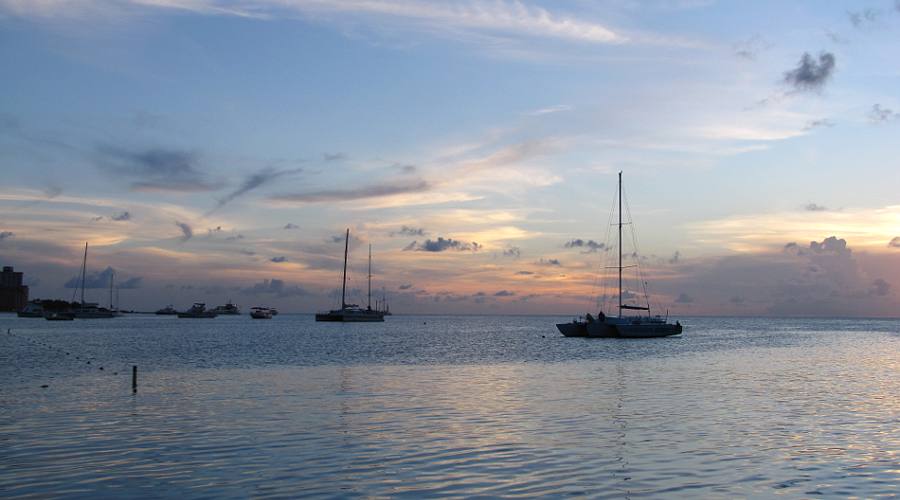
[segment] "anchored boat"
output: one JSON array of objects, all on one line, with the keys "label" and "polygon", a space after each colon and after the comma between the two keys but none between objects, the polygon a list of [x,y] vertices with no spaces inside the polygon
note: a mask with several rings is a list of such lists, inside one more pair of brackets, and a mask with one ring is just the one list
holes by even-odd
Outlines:
[{"label": "anchored boat", "polygon": [[339,309],[318,313],[315,316],[315,320],[319,322],[383,322],[385,313],[371,307],[371,279],[372,275],[371,270],[371,244],[369,248],[368,291],[368,304],[365,309],[355,304],[348,304],[346,301],[346,280],[349,243],[349,227],[346,231],[344,259],[342,281],[341,308]]},{"label": "anchored boat", "polygon": [[[611,337],[626,338],[645,338],[662,337],[681,334],[683,327],[677,320],[674,324],[669,323],[667,316],[651,315],[650,304],[644,281],[644,291],[645,305],[626,304],[623,286],[623,268],[622,235],[623,222],[622,209],[622,172],[618,173],[618,263],[616,267],[618,271],[618,314],[615,318],[608,316],[601,311],[596,318],[587,313],[583,318],[577,318],[570,322],[555,325],[565,337],[592,337],[607,338]],[[627,314],[631,311],[646,311],[646,314]]]}]

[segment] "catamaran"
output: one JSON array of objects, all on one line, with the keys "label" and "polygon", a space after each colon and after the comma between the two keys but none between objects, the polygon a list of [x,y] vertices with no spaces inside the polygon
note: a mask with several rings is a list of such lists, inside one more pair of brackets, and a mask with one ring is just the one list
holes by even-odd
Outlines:
[{"label": "catamaran", "polygon": [[372,275],[371,268],[371,244],[369,248],[368,287],[368,304],[365,309],[355,304],[348,304],[346,301],[346,283],[347,267],[349,244],[349,227],[346,231],[344,259],[342,281],[341,304],[341,308],[315,314],[315,320],[322,322],[383,322],[385,313],[371,307],[371,279]]},{"label": "catamaran", "polygon": [[[622,172],[618,173],[618,263],[616,267],[618,271],[618,315],[614,317],[608,316],[601,311],[596,318],[587,313],[583,319],[576,319],[571,322],[556,325],[560,332],[566,337],[593,337],[646,338],[661,337],[682,334],[682,325],[677,320],[674,324],[668,323],[668,313],[665,317],[651,314],[648,295],[644,289],[645,305],[626,304],[623,286],[623,268],[622,237],[623,220],[622,213]],[[631,311],[646,311],[646,315],[642,314],[627,315]]]}]

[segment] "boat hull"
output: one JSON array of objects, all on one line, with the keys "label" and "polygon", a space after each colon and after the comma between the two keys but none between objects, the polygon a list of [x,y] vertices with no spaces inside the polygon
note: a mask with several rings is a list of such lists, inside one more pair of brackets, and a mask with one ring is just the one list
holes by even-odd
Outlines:
[{"label": "boat hull", "polygon": [[71,321],[75,319],[75,315],[71,313],[67,312],[54,312],[56,313],[51,313],[45,316],[45,319],[49,321]]},{"label": "boat hull", "polygon": [[616,336],[620,338],[654,338],[678,335],[682,333],[682,326],[679,324],[674,325],[670,324],[627,324],[625,325],[616,325],[612,327],[616,330]]},{"label": "boat hull", "polygon": [[556,324],[556,326],[563,335],[567,337],[587,337],[588,335],[585,323],[577,322],[570,322],[568,323]]},{"label": "boat hull", "polygon": [[614,326],[614,325],[599,321],[586,325],[587,332],[587,336],[593,338],[611,338],[619,336]]},{"label": "boat hull", "polygon": [[177,313],[177,318],[196,319],[214,318],[218,315],[216,313],[208,312],[202,313]]},{"label": "boat hull", "polygon": [[314,316],[317,322],[384,322],[384,315],[375,311],[331,311],[326,313],[318,313]]}]

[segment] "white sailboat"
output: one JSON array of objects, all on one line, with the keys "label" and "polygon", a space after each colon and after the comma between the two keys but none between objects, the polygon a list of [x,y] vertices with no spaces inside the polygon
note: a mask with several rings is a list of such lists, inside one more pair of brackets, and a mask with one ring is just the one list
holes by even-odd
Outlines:
[{"label": "white sailboat", "polygon": [[368,292],[368,304],[365,309],[355,304],[348,304],[346,301],[346,280],[349,245],[349,227],[346,231],[344,259],[342,281],[341,309],[318,313],[315,316],[315,320],[319,322],[383,322],[385,313],[371,307],[371,244],[369,249]]},{"label": "white sailboat", "polygon": [[[668,317],[651,315],[649,299],[645,305],[624,304],[623,275],[622,232],[623,225],[622,208],[622,172],[618,173],[618,267],[618,315],[613,317],[606,315],[601,311],[596,319],[590,313],[585,315],[584,319],[576,319],[571,322],[556,325],[560,332],[566,337],[607,337],[630,338],[645,338],[662,337],[681,334],[683,329],[680,322],[668,323]],[[631,311],[646,311],[646,315],[642,314],[627,314]]]}]

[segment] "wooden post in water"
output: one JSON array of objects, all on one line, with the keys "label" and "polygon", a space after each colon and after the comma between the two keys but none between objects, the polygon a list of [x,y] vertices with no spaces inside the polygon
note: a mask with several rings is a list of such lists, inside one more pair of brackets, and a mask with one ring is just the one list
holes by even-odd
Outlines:
[{"label": "wooden post in water", "polygon": [[133,364],[132,377],[132,385],[133,393],[137,393],[137,366]]}]

